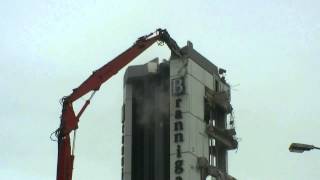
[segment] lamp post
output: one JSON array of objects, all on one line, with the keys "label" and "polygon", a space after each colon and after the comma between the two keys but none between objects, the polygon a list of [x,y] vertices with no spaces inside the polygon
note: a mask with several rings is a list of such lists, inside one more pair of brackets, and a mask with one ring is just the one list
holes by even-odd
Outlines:
[{"label": "lamp post", "polygon": [[292,143],[289,148],[289,151],[292,152],[299,153],[303,153],[305,151],[309,151],[313,149],[317,149],[320,150],[320,148],[313,145],[304,144],[298,143]]}]

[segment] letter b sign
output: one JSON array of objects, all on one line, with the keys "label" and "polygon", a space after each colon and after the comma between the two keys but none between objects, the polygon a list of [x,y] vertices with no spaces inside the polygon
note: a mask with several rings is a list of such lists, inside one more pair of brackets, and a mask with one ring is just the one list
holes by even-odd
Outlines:
[{"label": "letter b sign", "polygon": [[176,96],[178,96],[184,94],[185,90],[184,84],[184,80],[181,76],[181,78],[172,79],[172,94]]}]

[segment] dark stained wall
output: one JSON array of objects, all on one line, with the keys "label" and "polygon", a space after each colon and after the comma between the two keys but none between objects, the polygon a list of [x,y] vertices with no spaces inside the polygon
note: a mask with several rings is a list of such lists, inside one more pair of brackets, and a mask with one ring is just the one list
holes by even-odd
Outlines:
[{"label": "dark stained wall", "polygon": [[[126,83],[130,83],[132,87],[132,112],[131,116],[132,124],[132,157],[131,164],[132,180],[169,180],[169,156],[169,112],[169,63],[161,63],[158,68],[158,73],[147,73],[143,75],[135,76],[135,73],[130,74],[126,74]],[[141,71],[144,67],[138,66],[137,68]],[[131,72],[135,72],[135,70],[131,68]]]}]

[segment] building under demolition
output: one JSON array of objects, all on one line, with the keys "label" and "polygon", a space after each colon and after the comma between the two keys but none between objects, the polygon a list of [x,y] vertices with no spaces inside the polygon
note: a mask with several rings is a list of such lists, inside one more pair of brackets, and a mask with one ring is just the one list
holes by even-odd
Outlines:
[{"label": "building under demolition", "polygon": [[171,57],[169,61],[159,63],[157,58],[144,65],[130,66],[126,71],[124,79],[124,99],[122,121],[122,180],[205,180],[209,175],[218,180],[229,180],[236,179],[228,175],[228,150],[236,149],[238,145],[235,135],[234,123],[232,116],[232,107],[230,103],[230,87],[224,77],[225,70],[218,68],[194,49],[190,41],[188,45],[182,48],[183,58]]}]

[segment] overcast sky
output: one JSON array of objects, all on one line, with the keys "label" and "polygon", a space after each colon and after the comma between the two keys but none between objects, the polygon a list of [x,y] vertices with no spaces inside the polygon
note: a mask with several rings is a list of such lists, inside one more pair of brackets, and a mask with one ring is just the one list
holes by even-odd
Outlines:
[{"label": "overcast sky", "polygon": [[[172,37],[183,47],[189,39],[193,42],[194,48],[218,66],[227,69],[227,79],[233,86],[232,101],[235,111],[238,136],[241,140],[238,151],[230,151],[229,172],[240,180],[318,180],[320,176],[320,151],[312,151],[301,154],[289,153],[288,147],[291,142],[303,142],[320,146],[320,100],[320,60],[320,0],[298,0],[266,1],[234,0],[172,1],[168,0],[156,1],[100,1],[60,0],[36,1],[0,0],[0,82],[1,86],[0,117],[0,180],[50,180],[55,179],[56,170],[57,144],[49,139],[49,134],[58,127],[61,108],[59,101],[61,97],[68,94],[90,75],[92,71],[103,65],[130,46],[139,36],[147,34],[160,27],[167,28]],[[81,119],[77,141],[74,180],[94,180],[109,179],[120,180],[121,110],[123,89],[122,84],[124,69],[102,87]],[[131,64],[142,64],[156,57],[168,58],[170,53],[167,47],[154,45]],[[84,98],[79,100],[79,104],[84,103]]]}]

